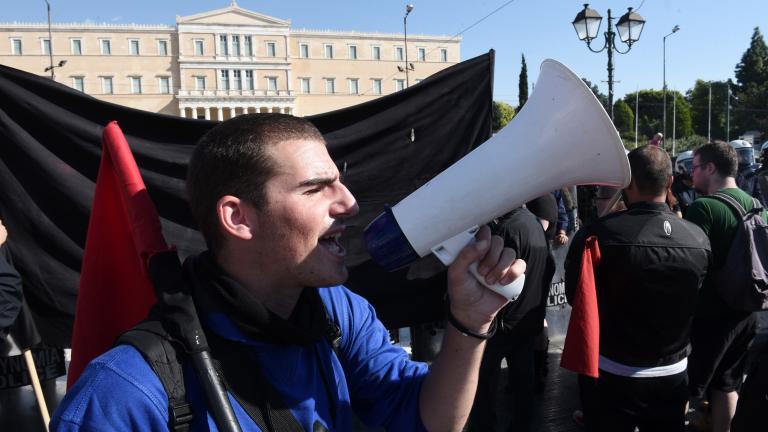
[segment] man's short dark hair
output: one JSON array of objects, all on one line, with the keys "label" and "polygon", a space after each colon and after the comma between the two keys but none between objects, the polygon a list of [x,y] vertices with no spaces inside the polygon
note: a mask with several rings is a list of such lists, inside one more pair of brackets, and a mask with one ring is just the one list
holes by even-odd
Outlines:
[{"label": "man's short dark hair", "polygon": [[666,192],[669,179],[672,175],[672,163],[666,151],[654,145],[644,145],[631,151],[628,155],[632,176],[632,180],[640,193],[649,195],[658,196]]},{"label": "man's short dark hair", "polygon": [[701,146],[694,151],[694,156],[698,156],[700,164],[712,163],[715,167],[717,173],[722,177],[736,177],[738,170],[738,156],[735,149],[727,143],[723,141],[716,141]]},{"label": "man's short dark hair", "polygon": [[215,250],[220,246],[221,234],[217,221],[216,204],[222,196],[233,195],[258,208],[262,208],[266,205],[265,184],[274,175],[275,161],[269,156],[268,147],[291,140],[309,140],[325,142],[323,137],[314,125],[305,119],[283,114],[245,114],[223,122],[207,132],[197,143],[190,161],[187,174],[187,191],[192,212],[210,249]]}]

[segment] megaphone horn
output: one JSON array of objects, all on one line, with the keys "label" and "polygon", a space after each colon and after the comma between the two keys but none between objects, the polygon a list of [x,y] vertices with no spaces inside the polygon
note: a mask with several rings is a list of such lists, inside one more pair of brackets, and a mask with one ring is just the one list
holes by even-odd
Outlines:
[{"label": "megaphone horn", "polygon": [[[534,91],[518,115],[497,134],[371,222],[364,232],[369,254],[378,264],[391,271],[401,268],[433,251],[444,264],[449,265],[461,249],[472,239],[476,227],[506,213],[532,199],[567,185],[595,184],[624,188],[630,182],[630,168],[621,139],[605,110],[582,80],[564,65],[554,60],[543,61]],[[511,300],[518,296],[523,284],[518,280],[515,287],[490,287]]]}]

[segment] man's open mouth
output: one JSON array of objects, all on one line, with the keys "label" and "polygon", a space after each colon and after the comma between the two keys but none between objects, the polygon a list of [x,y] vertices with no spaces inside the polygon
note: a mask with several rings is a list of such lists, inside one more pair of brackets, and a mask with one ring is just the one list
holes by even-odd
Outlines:
[{"label": "man's open mouth", "polygon": [[340,243],[339,240],[341,236],[341,231],[336,233],[327,235],[320,238],[319,243],[330,252],[336,255],[344,256],[346,252],[344,248]]}]

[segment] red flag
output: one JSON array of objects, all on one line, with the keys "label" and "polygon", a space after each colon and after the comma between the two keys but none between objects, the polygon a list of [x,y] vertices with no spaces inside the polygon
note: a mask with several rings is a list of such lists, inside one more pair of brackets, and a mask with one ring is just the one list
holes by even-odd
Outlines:
[{"label": "red flag", "polygon": [[162,234],[158,215],[146,189],[128,144],[117,123],[113,121],[105,127],[102,138],[103,147],[84,253],[72,340],[72,355],[67,384],[69,388],[76,381],[89,361],[108,350],[119,334],[141,321],[155,302],[155,294],[147,269],[148,258],[154,253],[168,249]]},{"label": "red flag", "polygon": [[600,251],[597,237],[591,235],[586,241],[582,257],[581,272],[574,297],[573,305],[561,360],[561,367],[568,369],[581,374],[596,378],[598,377],[599,349],[599,318],[594,269],[600,262]]}]

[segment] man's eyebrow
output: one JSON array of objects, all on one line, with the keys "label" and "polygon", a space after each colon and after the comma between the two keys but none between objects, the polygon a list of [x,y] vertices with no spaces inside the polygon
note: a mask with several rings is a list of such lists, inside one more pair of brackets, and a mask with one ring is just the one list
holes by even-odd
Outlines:
[{"label": "man's eyebrow", "polygon": [[330,185],[334,183],[334,182],[338,180],[338,176],[334,176],[332,177],[321,177],[311,178],[303,181],[299,183],[298,187],[307,187],[323,185]]}]

